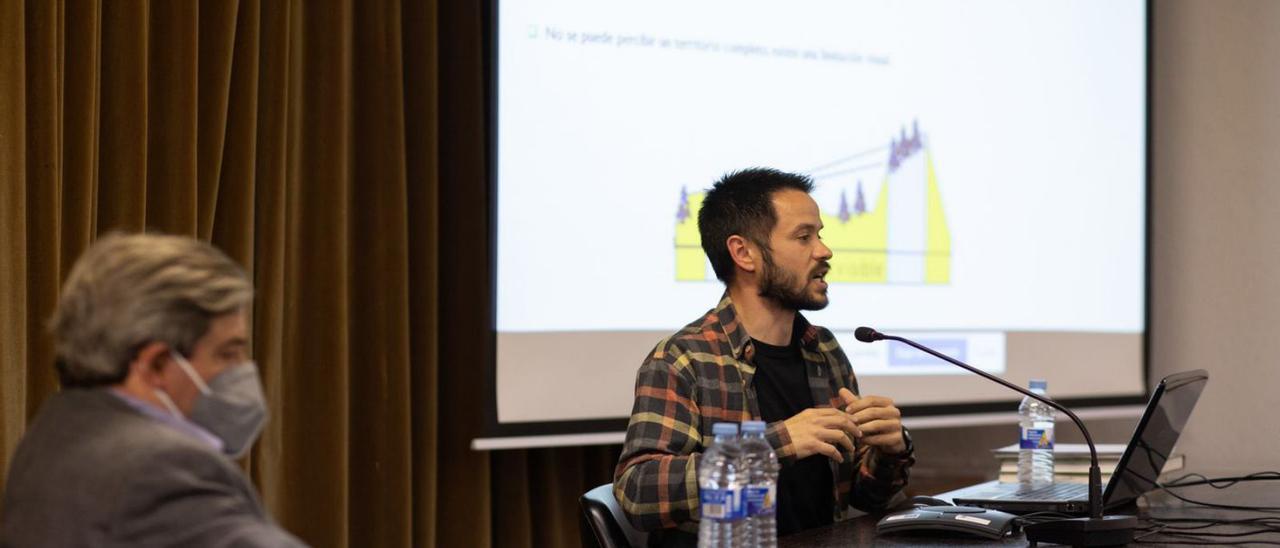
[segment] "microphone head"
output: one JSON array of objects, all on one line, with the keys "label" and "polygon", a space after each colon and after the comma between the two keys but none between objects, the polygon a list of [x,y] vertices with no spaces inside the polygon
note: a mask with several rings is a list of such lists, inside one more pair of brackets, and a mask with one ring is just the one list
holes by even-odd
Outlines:
[{"label": "microphone head", "polygon": [[855,338],[859,341],[866,343],[878,341],[883,339],[883,335],[874,329],[869,327],[864,326],[862,327],[858,327],[855,331]]}]

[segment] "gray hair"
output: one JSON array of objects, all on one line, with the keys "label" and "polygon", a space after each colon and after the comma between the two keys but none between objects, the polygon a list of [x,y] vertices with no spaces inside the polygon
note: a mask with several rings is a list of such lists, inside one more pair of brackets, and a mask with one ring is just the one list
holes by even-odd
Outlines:
[{"label": "gray hair", "polygon": [[182,354],[189,354],[198,340],[206,334],[211,319],[249,307],[254,289],[243,270],[223,253],[209,244],[187,237],[150,234],[110,234],[98,239],[75,263],[62,289],[59,304],[50,325],[56,339],[57,369],[63,386],[86,386],[119,383],[128,375],[128,364],[145,343],[163,342]]}]

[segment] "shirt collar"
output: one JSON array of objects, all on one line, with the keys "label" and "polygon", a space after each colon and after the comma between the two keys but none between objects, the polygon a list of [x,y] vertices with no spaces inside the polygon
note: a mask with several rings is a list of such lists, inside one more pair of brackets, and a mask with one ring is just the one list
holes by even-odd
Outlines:
[{"label": "shirt collar", "polygon": [[[749,345],[751,338],[742,325],[727,289],[713,312],[723,332],[729,343],[733,356],[738,359],[750,359],[754,351],[753,345]],[[793,330],[801,332],[800,343],[802,348],[813,351],[817,351],[818,341],[818,329],[814,326],[801,314],[797,312]]]},{"label": "shirt collar", "polygon": [[149,403],[117,389],[109,389],[109,392],[144,415],[156,420],[196,439],[207,444],[216,451],[222,453],[224,444],[222,440],[201,426],[183,417],[176,416],[165,410],[160,409]]}]

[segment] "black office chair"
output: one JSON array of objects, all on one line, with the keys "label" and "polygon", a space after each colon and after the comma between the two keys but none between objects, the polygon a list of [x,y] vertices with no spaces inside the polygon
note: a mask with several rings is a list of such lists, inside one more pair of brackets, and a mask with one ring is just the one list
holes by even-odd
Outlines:
[{"label": "black office chair", "polygon": [[608,483],[589,490],[580,499],[582,514],[580,522],[583,546],[588,547],[597,546],[601,548],[641,548],[647,545],[648,534],[634,528],[626,518],[613,494],[613,485]]}]

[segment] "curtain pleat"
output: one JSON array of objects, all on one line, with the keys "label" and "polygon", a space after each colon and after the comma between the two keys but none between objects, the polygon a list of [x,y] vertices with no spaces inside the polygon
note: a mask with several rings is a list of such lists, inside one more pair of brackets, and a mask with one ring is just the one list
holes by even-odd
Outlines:
[{"label": "curtain pleat", "polygon": [[[230,133],[237,136],[253,133],[246,128],[238,128],[235,134],[228,127],[232,75],[241,61],[254,65],[253,60],[236,56],[237,28],[241,22],[238,16],[240,2],[233,0],[214,2],[200,2],[198,6],[197,51],[195,86],[198,100],[196,104],[196,157],[197,205],[196,234],[202,239],[211,239],[214,222],[219,206],[237,210],[238,217],[249,218],[241,212],[252,211],[252,205],[243,202],[244,187],[237,194],[234,189],[227,195],[220,194],[222,182],[221,171],[223,165],[232,163],[231,158],[224,156],[226,139]],[[245,238],[235,238],[236,242],[227,246],[236,248],[228,251],[233,257],[246,258]],[[236,113],[253,112],[254,104],[250,97],[242,95],[238,99],[249,100],[247,104],[237,102]],[[251,224],[235,230],[224,230],[223,235],[251,233]],[[242,181],[248,173],[242,161],[236,163],[242,170],[239,177],[232,180]]]},{"label": "curtain pleat", "polygon": [[98,149],[101,115],[101,93],[102,7],[96,0],[68,0],[62,15],[62,41],[63,61],[59,69],[62,75],[60,115],[57,126],[61,129],[62,155],[60,161],[62,183],[59,189],[61,217],[57,227],[48,227],[60,233],[60,245],[55,248],[60,258],[59,275],[49,282],[55,286],[67,275],[75,259],[88,245],[97,228],[97,192],[99,172]]},{"label": "curtain pleat", "polygon": [[197,214],[196,139],[198,91],[195,76],[198,62],[199,10],[195,3],[157,1],[148,3],[146,72],[147,124],[144,134],[146,138],[146,171],[145,228],[169,233],[195,235]]},{"label": "curtain pleat", "polygon": [[[290,138],[296,138],[289,121],[296,118],[290,98],[300,97],[300,89],[292,84],[295,79],[290,62],[291,45],[297,41],[291,22],[295,9],[289,4],[269,0],[261,5],[261,15],[256,20],[258,51],[247,54],[257,59],[257,73],[243,77],[256,80],[256,86],[245,84],[257,102],[255,112],[243,114],[253,119],[256,132],[240,136],[254,142],[253,157],[253,272],[256,295],[254,303],[254,354],[259,364],[271,419],[267,424],[250,460],[250,471],[260,490],[265,504],[278,518],[288,501],[283,473],[288,453],[284,441],[285,408],[284,369],[285,304],[292,295],[292,285],[286,283],[286,258],[290,250],[286,243],[288,172],[298,159]],[[239,26],[239,40],[247,40],[248,26]],[[228,143],[237,143],[241,140],[233,137]]]},{"label": "curtain pleat", "polygon": [[[140,231],[146,228],[148,134],[149,122],[148,71],[149,3],[144,1],[130,2],[102,2],[101,78],[99,88],[101,109],[97,131],[98,161],[95,216],[97,223],[94,234],[113,230]],[[166,126],[154,126],[161,131],[167,131]]]},{"label": "curtain pleat", "polygon": [[[225,4],[235,6],[235,10],[215,11],[208,15],[215,20],[206,25],[205,3],[201,4],[201,96],[198,127],[198,170],[200,214],[198,224],[199,237],[218,241],[224,251],[239,261],[251,272],[256,270],[255,254],[256,166],[258,156],[259,12],[258,0],[243,0]],[[212,32],[210,27],[227,29],[219,33]]]},{"label": "curtain pleat", "polygon": [[412,399],[410,410],[409,452],[412,457],[409,517],[412,523],[409,546],[435,546],[438,529],[437,515],[442,497],[438,494],[440,435],[438,394],[441,390],[438,376],[440,313],[439,301],[440,207],[438,186],[440,138],[437,13],[427,2],[408,2],[401,5],[400,34],[403,54],[399,60],[404,81],[404,169],[408,183],[405,198],[408,209],[408,274],[410,282],[408,297],[409,360],[408,385]]},{"label": "curtain pleat", "polygon": [[[27,54],[26,63],[26,130],[25,134],[27,249],[33,251],[57,249],[59,239],[58,228],[60,215],[58,190],[62,181],[60,163],[60,128],[58,124],[59,56],[59,2],[28,3],[25,29]],[[31,253],[28,259],[26,281],[27,335],[38,335],[44,332],[47,315],[39,312],[53,310],[57,297],[57,287],[47,281],[58,277],[60,256],[55,253]],[[47,367],[27,370],[26,389],[29,394],[46,394],[58,386],[53,369]],[[28,354],[39,363],[53,363],[53,346],[50,338],[37,336],[28,340]],[[40,400],[27,398],[27,412],[34,412]],[[50,230],[33,230],[32,227],[50,227]]]},{"label": "curtain pleat", "polygon": [[[283,404],[280,420],[286,459],[279,472],[286,494],[277,517],[306,539],[324,539],[344,545],[351,525],[349,520],[351,405],[349,386],[353,374],[379,374],[373,367],[353,373],[350,352],[351,222],[352,167],[351,88],[351,3],[346,1],[324,6],[305,2],[295,8],[290,32],[299,35],[291,53],[292,75],[300,77],[289,86],[301,86],[302,100],[288,106],[298,116],[288,119],[291,155],[298,155],[287,171],[285,199],[285,309],[280,387]],[[316,458],[299,459],[302,454]]]},{"label": "curtain pleat", "polygon": [[441,207],[439,213],[439,256],[446,261],[439,271],[440,340],[438,377],[439,435],[438,455],[440,471],[436,488],[441,503],[436,514],[441,527],[436,540],[437,546],[491,546],[493,541],[490,454],[470,451],[470,440],[482,431],[484,393],[490,389],[483,370],[493,357],[488,336],[491,302],[489,277],[490,265],[487,249],[489,221],[487,207],[475,207],[488,201],[485,149],[483,13],[480,2],[447,2],[439,2],[439,70],[440,92],[439,187]]},{"label": "curtain pleat", "polygon": [[70,265],[97,236],[109,231],[159,230],[210,240],[244,266],[254,279],[253,343],[272,417],[245,465],[280,524],[316,546],[577,546],[578,495],[610,478],[618,447],[475,452],[469,442],[482,434],[491,325],[486,95],[486,15],[483,2],[209,0],[198,2],[69,0],[0,0],[0,451],[4,469],[24,429],[57,384],[47,323]]},{"label": "curtain pleat", "polygon": [[353,77],[354,82],[387,82],[395,85],[353,86],[352,123],[354,134],[352,171],[358,181],[352,184],[351,243],[356,252],[351,261],[350,309],[354,315],[369,319],[353,325],[349,333],[349,360],[353,372],[348,390],[352,401],[361,403],[351,408],[352,431],[350,439],[350,545],[408,546],[412,537],[412,454],[410,361],[409,242],[413,237],[408,226],[405,123],[400,6],[394,3],[379,1],[356,10],[352,27]]},{"label": "curtain pleat", "polygon": [[5,263],[0,269],[0,317],[4,331],[0,335],[0,403],[0,446],[6,456],[11,455],[21,435],[29,414],[30,397],[27,388],[28,368],[24,360],[28,354],[27,270],[24,265],[27,254],[26,175],[26,127],[25,59],[26,41],[24,3],[18,0],[0,0],[0,93],[0,252]]},{"label": "curtain pleat", "polygon": [[506,548],[533,548],[541,545],[534,542],[534,533],[546,527],[536,527],[532,520],[532,513],[523,509],[532,507],[535,502],[531,493],[533,487],[530,480],[529,450],[497,451],[492,456],[493,473],[501,479],[493,485],[493,495],[494,545]]}]

